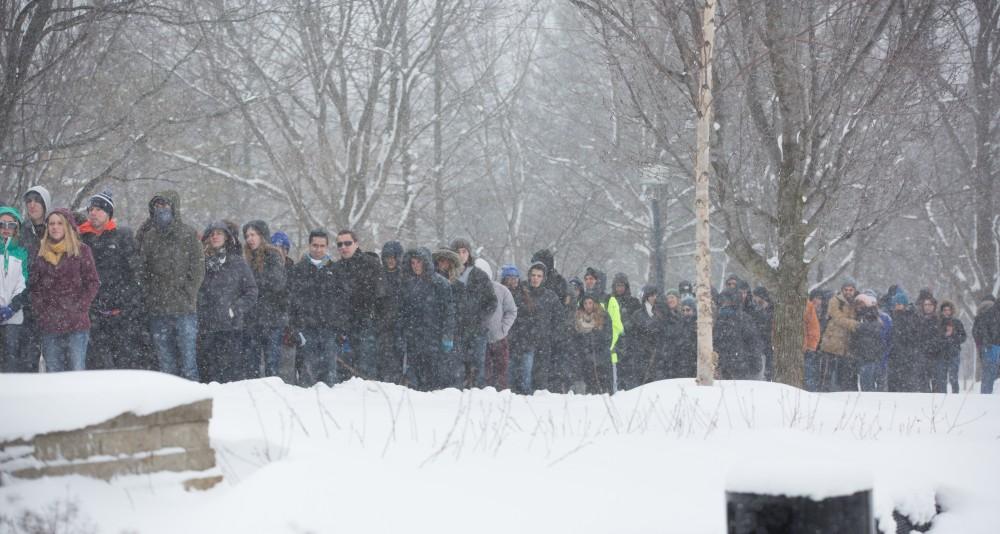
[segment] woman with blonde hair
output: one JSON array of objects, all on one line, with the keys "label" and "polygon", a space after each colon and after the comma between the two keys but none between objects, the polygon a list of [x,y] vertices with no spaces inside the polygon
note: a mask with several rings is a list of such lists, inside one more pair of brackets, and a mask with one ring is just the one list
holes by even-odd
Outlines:
[{"label": "woman with blonde hair", "polygon": [[91,249],[80,240],[74,216],[66,208],[58,208],[47,214],[45,233],[40,243],[38,255],[34,257],[30,268],[29,291],[32,307],[41,337],[43,358],[48,372],[85,369],[90,327],[89,309],[100,284]]}]

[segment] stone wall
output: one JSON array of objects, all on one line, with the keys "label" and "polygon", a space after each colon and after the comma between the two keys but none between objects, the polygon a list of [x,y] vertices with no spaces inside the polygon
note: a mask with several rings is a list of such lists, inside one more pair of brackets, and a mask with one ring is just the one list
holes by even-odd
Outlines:
[{"label": "stone wall", "polygon": [[125,413],[101,423],[74,430],[54,432],[38,435],[29,440],[17,440],[0,443],[0,470],[18,478],[34,478],[75,474],[108,480],[120,475],[151,473],[165,471],[202,473],[185,482],[185,487],[192,489],[207,489],[222,480],[215,469],[215,455],[210,444],[208,427],[212,412],[212,399],[206,399],[141,416],[130,413]]}]

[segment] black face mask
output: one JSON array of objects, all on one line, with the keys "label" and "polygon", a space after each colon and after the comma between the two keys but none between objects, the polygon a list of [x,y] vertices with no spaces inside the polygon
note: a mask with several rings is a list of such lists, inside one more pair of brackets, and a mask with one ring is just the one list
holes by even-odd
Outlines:
[{"label": "black face mask", "polygon": [[168,205],[164,207],[158,207],[154,208],[153,219],[154,224],[161,229],[165,228],[173,222],[174,218],[172,210]]}]

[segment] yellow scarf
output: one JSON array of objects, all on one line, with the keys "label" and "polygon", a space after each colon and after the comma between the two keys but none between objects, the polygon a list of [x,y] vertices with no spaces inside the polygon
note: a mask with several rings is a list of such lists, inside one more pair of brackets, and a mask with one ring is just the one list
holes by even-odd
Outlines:
[{"label": "yellow scarf", "polygon": [[65,239],[55,243],[50,243],[46,250],[42,251],[42,255],[44,259],[53,265],[57,265],[66,251],[66,242]]}]

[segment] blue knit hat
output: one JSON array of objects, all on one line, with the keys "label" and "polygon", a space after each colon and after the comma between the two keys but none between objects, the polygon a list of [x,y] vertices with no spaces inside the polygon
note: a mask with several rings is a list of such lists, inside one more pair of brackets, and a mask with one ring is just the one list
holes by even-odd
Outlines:
[{"label": "blue knit hat", "polygon": [[290,250],[291,243],[289,238],[286,233],[279,231],[273,234],[270,239],[271,244],[280,247],[286,251],[286,252]]},{"label": "blue knit hat", "polygon": [[909,304],[908,296],[902,288],[898,288],[896,293],[893,297],[892,302],[893,306],[898,305],[896,304],[901,304],[905,306]]},{"label": "blue knit hat", "polygon": [[520,279],[521,274],[519,270],[515,265],[511,264],[504,264],[501,269],[501,279],[509,277],[514,277]]}]

